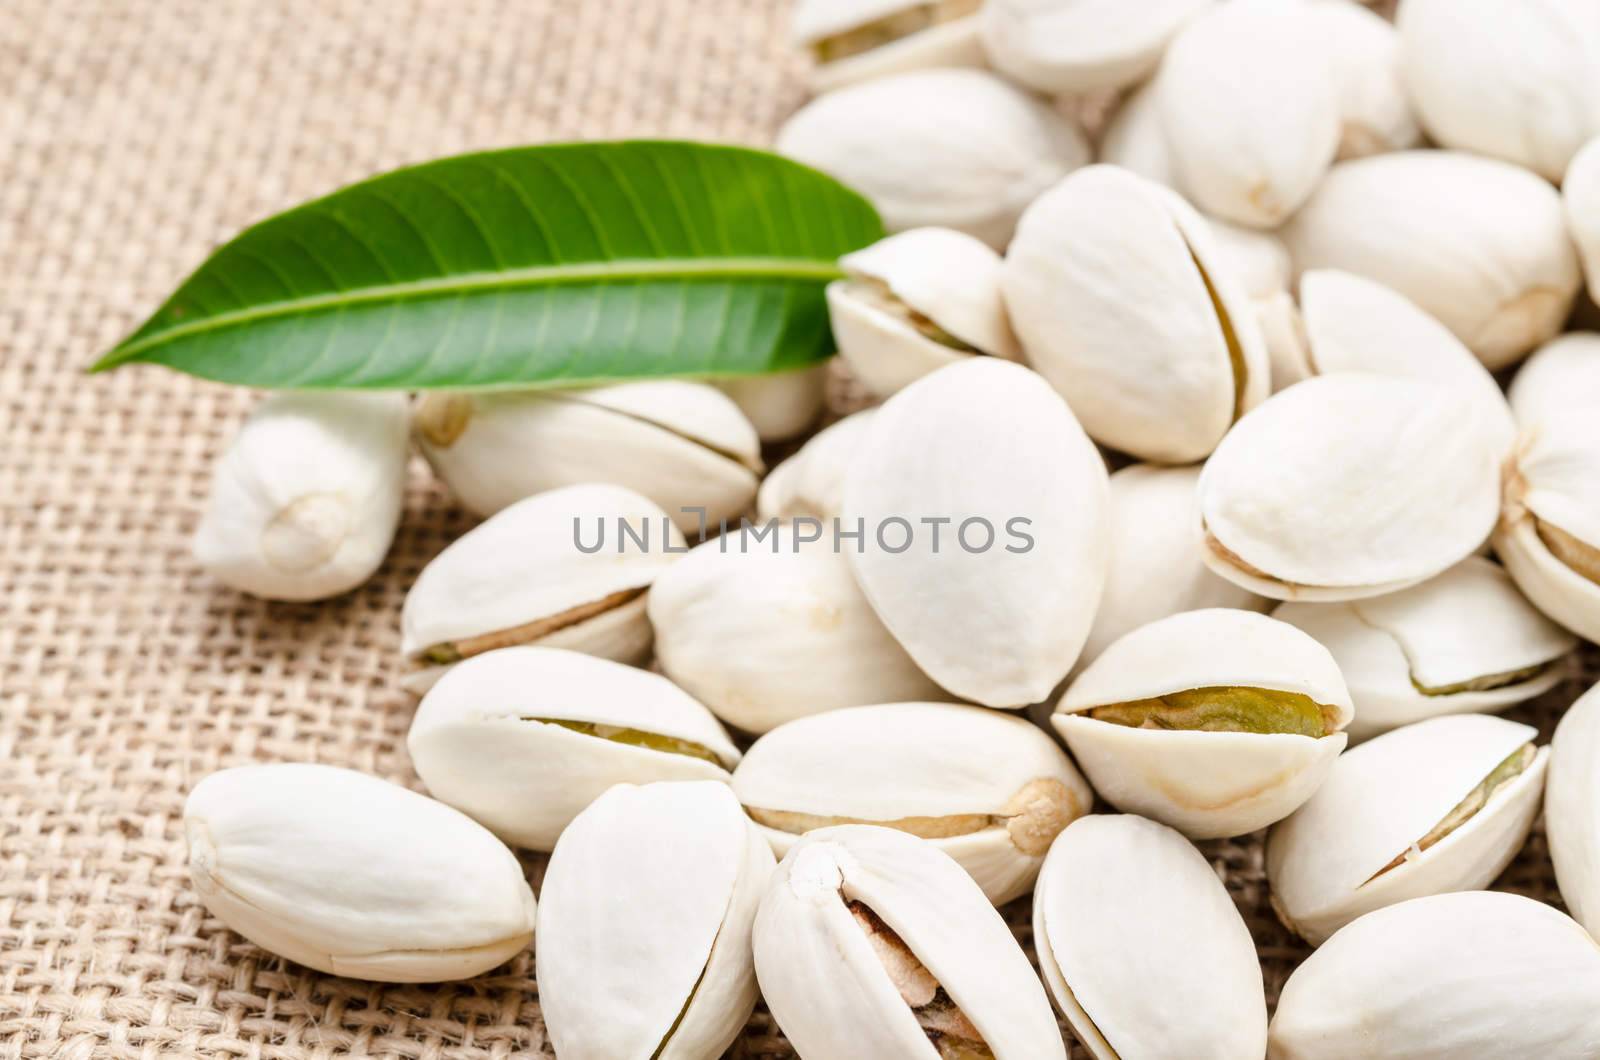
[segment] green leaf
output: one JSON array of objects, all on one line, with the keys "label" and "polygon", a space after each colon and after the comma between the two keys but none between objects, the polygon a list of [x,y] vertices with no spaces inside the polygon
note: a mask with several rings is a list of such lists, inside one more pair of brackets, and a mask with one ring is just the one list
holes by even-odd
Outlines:
[{"label": "green leaf", "polygon": [[683,142],[629,141],[537,146],[453,157],[381,175],[252,226],[211,256],[148,321],[95,365],[96,371],[136,362],[157,363],[213,380],[269,388],[474,388],[564,385],[640,377],[746,375],[803,366],[832,352],[822,286],[839,275],[835,259],[882,236],[882,222],[864,198],[820,173],[763,151]]}]

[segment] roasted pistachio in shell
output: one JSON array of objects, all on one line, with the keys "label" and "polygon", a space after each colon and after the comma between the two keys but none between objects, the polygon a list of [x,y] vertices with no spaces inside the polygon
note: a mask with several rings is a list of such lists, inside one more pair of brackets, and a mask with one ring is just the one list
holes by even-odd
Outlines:
[{"label": "roasted pistachio in shell", "polygon": [[757,905],[775,863],[771,851],[724,784],[701,781],[612,786],[573,820],[556,846],[542,880],[537,954],[539,1003],[553,1046],[562,1058],[609,1060],[620,1057],[699,1058],[721,1055],[748,1021],[757,995],[750,936]]},{"label": "roasted pistachio in shell", "polygon": [[815,64],[809,76],[813,91],[823,92],[877,77],[919,69],[951,67],[980,67],[984,65],[977,16],[982,0],[803,0],[794,7],[793,32],[794,41],[810,53]]},{"label": "roasted pistachio in shell", "polygon": [[1323,784],[1305,805],[1272,829],[1267,846],[1267,871],[1276,911],[1285,924],[1315,946],[1361,915],[1415,897],[1487,887],[1520,850],[1538,812],[1550,751],[1534,747],[1534,728],[1481,714],[1434,718],[1381,735],[1339,757]]},{"label": "roasted pistachio in shell", "polygon": [[711,383],[730,398],[754,428],[761,442],[772,443],[787,441],[806,433],[822,416],[825,407],[828,363],[824,362],[809,367],[759,375],[716,379]]},{"label": "roasted pistachio in shell", "polygon": [[1333,659],[1321,645],[1294,627],[1253,612],[1215,608],[1182,613],[1142,626],[1113,643],[1071,683],[1050,718],[1099,795],[1122,811],[1150,817],[1197,839],[1242,835],[1287,816],[1313,794],[1347,741],[1343,731],[1353,715],[1350,697]]},{"label": "roasted pistachio in shell", "polygon": [[1507,396],[1516,421],[1526,424],[1536,423],[1546,414],[1573,407],[1593,409],[1600,406],[1600,334],[1593,332],[1569,332],[1544,345],[1521,365],[1512,381]]},{"label": "roasted pistachio in shell", "polygon": [[516,647],[483,654],[454,667],[423,697],[407,737],[407,748],[418,774],[434,796],[472,817],[512,844],[536,850],[550,850],[567,824],[591,801],[614,784],[677,780],[726,780],[741,755],[705,707],[660,675],[580,653],[547,648]]},{"label": "roasted pistachio in shell", "polygon": [[1347,0],[1304,0],[1305,16],[1323,45],[1330,53],[1339,89],[1341,124],[1338,158],[1357,158],[1418,146],[1422,132],[1402,78],[1400,38],[1390,21]]},{"label": "roasted pistachio in shell", "polygon": [[1045,860],[1033,899],[1033,933],[1043,979],[1076,1036],[1096,1060],[1261,1057],[1266,1048],[1267,1016],[1262,975],[1251,935],[1223,884],[1199,851],[1172,828],[1132,815],[1091,815],[1077,820],[1058,836]]},{"label": "roasted pistachio in shell", "polygon": [[1600,301],[1600,133],[1573,158],[1562,186],[1565,212],[1570,232],[1579,252],[1588,281],[1588,290],[1591,300]]},{"label": "roasted pistachio in shell", "polygon": [[1600,939],[1600,686],[1581,695],[1564,714],[1554,734],[1546,790],[1545,826],[1556,877],[1563,901],[1571,913],[1592,935]]},{"label": "roasted pistachio in shell", "polygon": [[781,856],[794,845],[801,834],[832,825],[856,823],[880,825],[923,837],[961,864],[997,906],[1028,891],[1050,842],[1063,827],[1089,810],[1094,796],[1068,758],[1044,732],[1022,719],[972,706],[909,702],[857,707],[801,719],[781,726],[756,741],[734,774],[734,791]]},{"label": "roasted pistachio in shell", "polygon": [[1003,919],[964,870],[929,842],[897,830],[865,825],[847,825],[817,830],[801,838],[778,865],[760,905],[754,928],[755,965],[763,998],[788,1040],[805,1060],[858,1056],[951,1060],[992,1057],[996,1060],[1064,1060],[1065,1049],[1043,988]]},{"label": "roasted pistachio in shell", "polygon": [[1097,161],[1127,169],[1147,179],[1181,192],[1181,183],[1161,119],[1154,80],[1131,90],[1115,109],[1100,138]]},{"label": "roasted pistachio in shell", "polygon": [[1212,4],[1215,0],[1156,0],[1130,5],[1112,0],[988,0],[983,5],[980,22],[984,49],[997,70],[1029,87],[1048,94],[1076,94],[1127,87],[1147,78],[1156,68],[1169,41],[1189,19]]},{"label": "roasted pistachio in shell", "polygon": [[794,454],[777,465],[764,480],[758,493],[757,508],[759,520],[781,520],[809,517],[826,522],[841,513],[845,475],[857,454],[874,410],[866,409],[848,416],[818,432]]}]

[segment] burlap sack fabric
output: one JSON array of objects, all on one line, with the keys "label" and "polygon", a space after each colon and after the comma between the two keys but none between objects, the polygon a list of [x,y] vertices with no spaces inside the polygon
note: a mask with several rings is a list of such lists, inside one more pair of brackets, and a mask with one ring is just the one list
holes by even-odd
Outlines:
[{"label": "burlap sack fabric", "polygon": [[[402,743],[413,703],[394,687],[400,601],[419,568],[470,523],[417,467],[400,535],[382,572],[361,590],[316,606],[269,605],[221,588],[195,569],[187,551],[214,456],[250,404],[251,395],[149,368],[87,378],[81,368],[120,337],[217,244],[254,219],[378,170],[463,150],[559,138],[670,135],[761,143],[802,97],[798,62],[786,44],[786,6],[778,0],[11,0],[0,5],[0,702],[0,1056],[499,1057],[547,1053],[531,953],[486,977],[447,987],[384,986],[314,974],[256,949],[206,915],[187,881],[179,816],[185,792],[209,770],[254,761],[312,760],[350,766],[416,786]],[[1272,997],[1303,951],[1275,922],[1267,905],[1259,838],[1205,845],[1257,935]],[[1501,886],[1554,899],[1544,840],[1536,835]],[[778,1029],[759,1011],[734,1055],[788,1056]],[[1550,724],[1582,686],[1575,679],[1520,716]],[[1027,901],[1006,910],[1027,943]]]}]

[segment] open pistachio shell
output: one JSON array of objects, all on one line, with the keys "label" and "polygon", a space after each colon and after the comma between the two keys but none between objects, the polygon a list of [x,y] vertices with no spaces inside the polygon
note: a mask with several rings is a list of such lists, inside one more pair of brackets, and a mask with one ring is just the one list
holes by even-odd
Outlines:
[{"label": "open pistachio shell", "polygon": [[1111,0],[986,0],[981,18],[982,42],[991,61],[1000,72],[1042,93],[1069,94],[1127,87],[1147,78],[1155,69],[1169,41],[1189,19],[1212,4],[1215,0],[1151,0],[1133,5]]},{"label": "open pistachio shell", "polygon": [[1431,719],[1388,732],[1340,756],[1317,792],[1290,817],[1273,827],[1265,856],[1275,909],[1286,925],[1316,946],[1360,915],[1415,897],[1487,887],[1519,851],[1537,814],[1550,752],[1531,745],[1538,733],[1532,727],[1482,715],[1458,715]]},{"label": "open pistachio shell", "polygon": [[1600,686],[1581,695],[1564,714],[1553,736],[1546,792],[1545,825],[1552,859],[1562,898],[1570,912],[1594,936],[1600,939]]},{"label": "open pistachio shell", "polygon": [[1199,482],[1200,530],[1205,542],[1204,559],[1214,572],[1262,595],[1278,599],[1343,600],[1391,592],[1438,574],[1477,550],[1494,526],[1500,473],[1495,434],[1482,430],[1471,399],[1458,387],[1358,372],[1336,372],[1306,380],[1277,394],[1239,422],[1207,462]]},{"label": "open pistachio shell", "polygon": [[811,438],[793,455],[776,466],[764,480],[758,493],[757,510],[760,521],[792,519],[804,516],[827,521],[838,515],[842,509],[845,474],[858,452],[874,410],[868,409],[853,414],[825,428]]},{"label": "open pistachio shell", "polygon": [[553,1045],[562,1058],[601,1060],[629,1057],[693,1060],[722,1054],[747,1022],[757,996],[750,933],[758,903],[775,863],[771,851],[724,784],[703,781],[616,785],[576,816],[555,848],[543,877],[537,952],[539,1003]]},{"label": "open pistachio shell", "polygon": [[1340,931],[1294,971],[1283,988],[1269,1031],[1269,1057],[1291,1060],[1337,1060],[1379,1056],[1396,1060],[1477,1060],[1484,1057],[1536,1057],[1575,1060],[1600,1054],[1600,948],[1568,917],[1545,904],[1515,894],[1473,891],[1417,898],[1365,915]]},{"label": "open pistachio shell", "polygon": [[800,1056],[812,1060],[850,1056],[915,1058],[919,1060],[993,1056],[997,1060],[1065,1060],[1065,1049],[1044,990],[1005,922],[965,871],[929,842],[893,829],[862,825],[825,828],[804,836],[780,862],[762,899],[754,927],[755,964],[762,994],[774,1017]]},{"label": "open pistachio shell", "polygon": [[1507,396],[1517,422],[1530,425],[1538,423],[1545,415],[1566,408],[1600,409],[1600,334],[1592,332],[1572,332],[1561,336],[1544,345],[1521,365],[1512,381]]},{"label": "open pistachio shell", "polygon": [[1573,158],[1562,186],[1565,213],[1569,229],[1581,257],[1591,300],[1600,301],[1600,132]]},{"label": "open pistachio shell", "polygon": [[1421,130],[1401,76],[1400,38],[1389,20],[1346,0],[1312,0],[1305,4],[1305,17],[1332,58],[1340,95],[1341,134],[1338,155],[1342,160],[1415,147],[1421,139]]},{"label": "open pistachio shell", "polygon": [[872,78],[925,68],[978,67],[985,65],[976,16],[982,0],[802,0],[795,7],[791,32],[796,43],[810,52],[815,62],[809,78],[812,91],[825,92]]},{"label": "open pistachio shell", "polygon": [[731,399],[754,428],[762,443],[789,441],[805,433],[822,417],[825,406],[828,362],[808,367],[761,375],[714,379],[711,384]]},{"label": "open pistachio shell", "polygon": [[1328,650],[1296,628],[1250,611],[1208,609],[1177,614],[1140,627],[1112,644],[1071,683],[1050,718],[1098,793],[1119,809],[1161,821],[1196,839],[1245,834],[1285,817],[1315,792],[1347,740],[1343,730],[1353,714],[1349,693]]},{"label": "open pistachio shell", "polygon": [[879,408],[846,482],[843,522],[863,536],[846,548],[856,579],[879,617],[922,670],[954,695],[994,707],[1018,707],[1044,699],[1071,667],[1087,635],[1104,582],[1110,536],[1105,465],[1059,395],[1031,370],[996,358],[976,358],[941,369],[909,386]]},{"label": "open pistachio shell", "polygon": [[1024,214],[1004,265],[1003,286],[1007,307],[1030,362],[1064,395],[1091,438],[1150,461],[1187,462],[1204,458],[1240,416],[1268,395],[1270,381],[1267,356],[1248,301],[1214,247],[1209,226],[1173,192],[1117,166],[1096,165],[1077,171],[1041,197]]},{"label": "open pistachio shell", "polygon": [[1025,720],[972,706],[906,702],[840,710],[784,724],[755,742],[733,776],[734,791],[781,857],[805,832],[842,823],[880,824],[924,837],[963,866],[997,906],[1028,891],[1049,844],[1062,827],[1089,810],[1094,795],[1067,757],[1049,736]]},{"label": "open pistachio shell", "polygon": [[1235,1058],[1263,1056],[1266,1044],[1267,1017],[1262,974],[1251,935],[1227,891],[1204,857],[1175,830],[1137,816],[1093,815],[1074,821],[1053,843],[1035,889],[1033,909],[1034,940],[1044,981],[1077,1037],[1096,1060],[1136,1060],[1140,1058]]},{"label": "open pistachio shell", "polygon": [[727,780],[740,755],[710,711],[660,675],[576,652],[534,647],[505,648],[470,659],[446,673],[421,701],[407,737],[407,748],[419,776],[436,798],[458,808],[516,846],[550,850],[563,829],[592,800],[614,784],[674,780]]},{"label": "open pistachio shell", "polygon": [[1351,692],[1357,714],[1347,730],[1353,742],[1441,714],[1498,711],[1541,694],[1562,679],[1564,659],[1576,645],[1576,640],[1537,611],[1520,593],[1503,569],[1482,557],[1471,557],[1435,578],[1393,594],[1339,603],[1285,602],[1271,614],[1311,635],[1331,651]]}]

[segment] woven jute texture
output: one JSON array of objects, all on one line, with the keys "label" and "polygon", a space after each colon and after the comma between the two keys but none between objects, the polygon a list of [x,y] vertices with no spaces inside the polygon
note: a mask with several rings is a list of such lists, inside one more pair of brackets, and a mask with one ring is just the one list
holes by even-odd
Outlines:
[{"label": "woven jute texture", "polygon": [[[548,1054],[531,953],[476,981],[438,987],[384,986],[314,974],[255,948],[207,915],[187,881],[179,816],[186,791],[207,771],[248,762],[306,760],[346,765],[417,787],[403,748],[413,702],[394,687],[401,597],[423,564],[471,524],[417,466],[400,535],[382,572],[362,589],[314,607],[265,604],[220,587],[195,569],[188,552],[212,460],[253,397],[150,368],[86,378],[82,367],[121,336],[218,243],[257,218],[381,169],[465,150],[559,138],[667,135],[762,143],[801,98],[800,65],[787,46],[785,5],[774,0],[8,0],[0,5],[0,777],[0,1057],[306,1056],[499,1057]],[[1273,921],[1266,899],[1259,837],[1205,845],[1259,941],[1271,997],[1304,951]],[[1500,886],[1554,899],[1546,847],[1537,834]],[[777,1027],[759,1011],[733,1055],[788,1056]],[[1545,729],[1581,686],[1575,679],[1522,715]],[[1026,901],[1006,911],[1027,944]],[[541,859],[526,860],[536,887]]]}]

